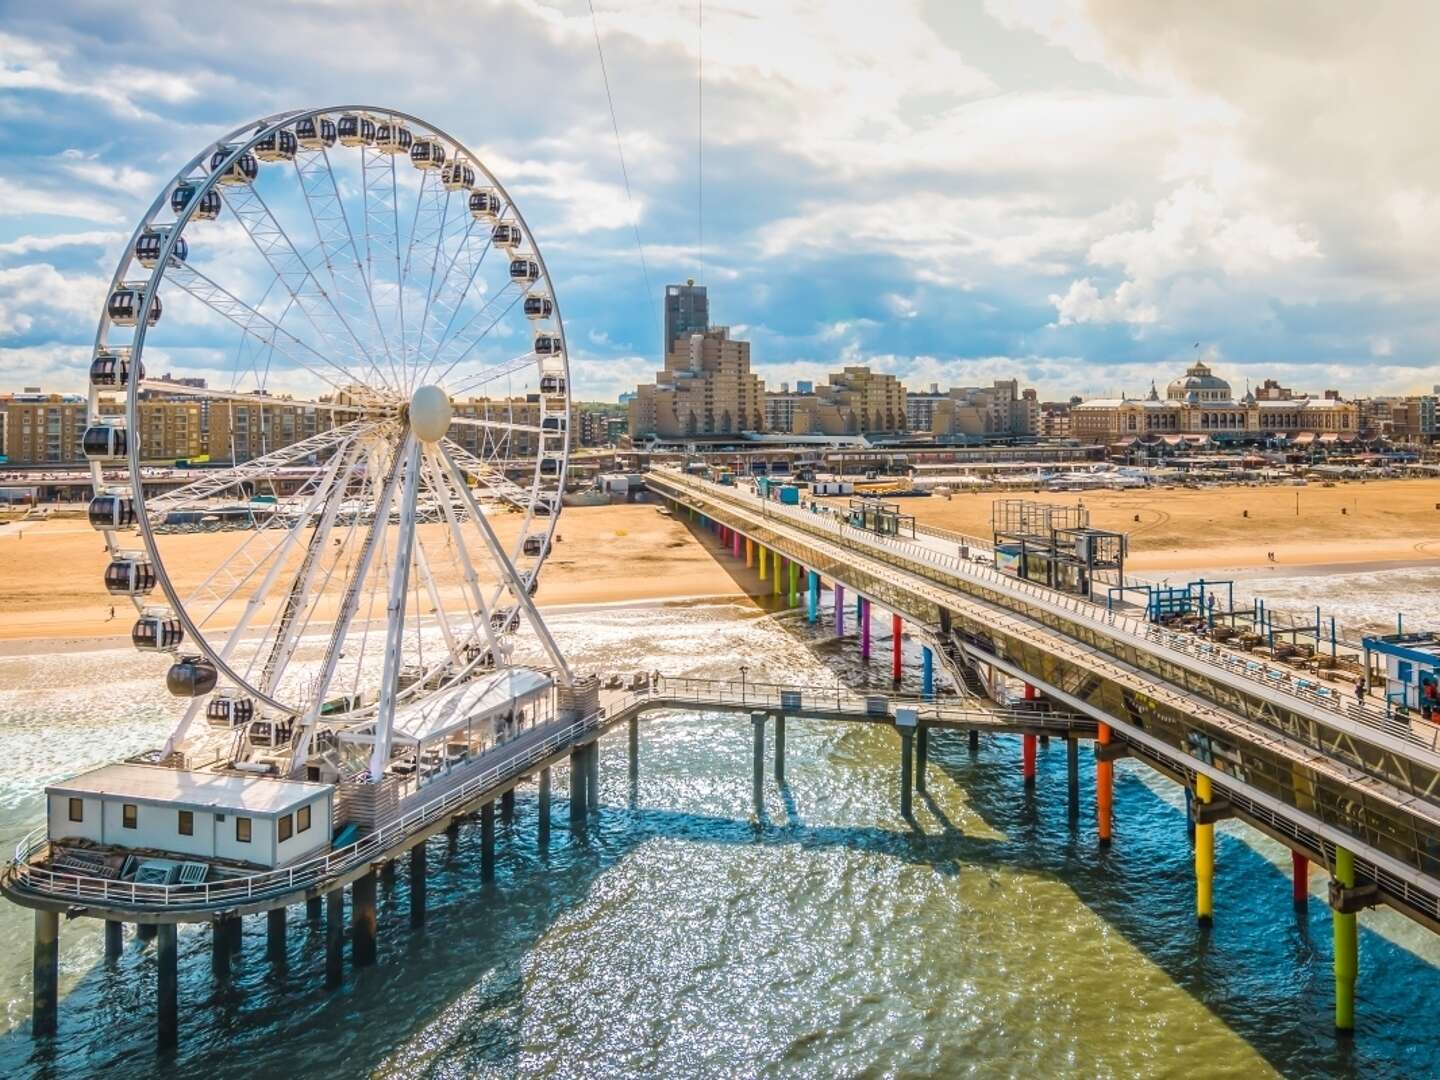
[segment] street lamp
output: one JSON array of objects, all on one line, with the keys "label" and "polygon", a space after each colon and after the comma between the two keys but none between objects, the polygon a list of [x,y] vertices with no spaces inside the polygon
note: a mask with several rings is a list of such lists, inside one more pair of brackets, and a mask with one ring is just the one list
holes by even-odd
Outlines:
[{"label": "street lamp", "polygon": [[748,670],[748,666],[742,664],[739,668],[741,677],[742,697],[742,704],[746,703],[746,677]]}]

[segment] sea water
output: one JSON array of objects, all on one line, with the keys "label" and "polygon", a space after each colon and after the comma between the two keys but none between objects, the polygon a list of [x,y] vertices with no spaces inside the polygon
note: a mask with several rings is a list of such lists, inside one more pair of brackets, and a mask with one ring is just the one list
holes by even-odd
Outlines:
[{"label": "sea water", "polygon": [[[767,776],[764,816],[751,812],[751,724],[741,717],[677,711],[643,721],[638,782],[631,788],[623,730],[602,742],[601,813],[575,835],[557,797],[549,847],[538,845],[533,788],[521,788],[515,823],[498,825],[496,882],[480,882],[478,826],[463,828],[456,852],[431,841],[428,924],[408,927],[406,869],[379,901],[379,963],[324,989],[324,938],[293,908],[283,971],[265,960],[263,918],[246,920],[243,949],[226,983],[211,974],[209,930],[180,928],[180,1048],[156,1051],[154,948],[127,935],[124,956],[108,968],[96,920],[62,921],[59,1037],[36,1044],[29,1034],[31,912],[0,903],[0,990],[9,1030],[0,1037],[0,1076],[316,1077],[1071,1076],[1436,1076],[1440,941],[1385,910],[1361,915],[1358,1031],[1350,1043],[1332,1036],[1331,932],[1318,870],[1307,910],[1292,910],[1286,852],[1232,821],[1218,827],[1214,928],[1195,926],[1192,866],[1180,789],[1128,761],[1117,767],[1114,846],[1096,847],[1090,757],[1082,754],[1082,820],[1066,820],[1064,743],[1041,749],[1035,790],[1023,789],[1018,738],[987,736],[974,756],[960,733],[932,737],[928,792],[916,799],[913,826],[899,816],[898,742],[892,731],[860,725],[790,721],[785,786]],[[0,842],[11,845],[42,820],[45,783],[158,743],[174,717],[163,687],[164,660],[120,649],[0,660]],[[549,620],[577,670],[659,670],[663,673],[794,682],[888,683],[888,624],[876,619],[876,661],[862,666],[853,640],[838,645],[797,614],[723,603],[558,612]]]}]

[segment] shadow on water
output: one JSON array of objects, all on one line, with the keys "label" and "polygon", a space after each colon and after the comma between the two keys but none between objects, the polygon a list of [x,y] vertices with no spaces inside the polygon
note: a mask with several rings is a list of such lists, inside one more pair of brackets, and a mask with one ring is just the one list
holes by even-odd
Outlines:
[{"label": "shadow on water", "polygon": [[1301,914],[1291,908],[1288,878],[1267,858],[1231,835],[1217,836],[1216,926],[1205,934],[1193,923],[1193,882],[1183,814],[1127,769],[1117,779],[1115,845],[1107,852],[1097,851],[1088,819],[1073,827],[1065,818],[1063,754],[1041,753],[1038,794],[1020,799],[1015,738],[992,737],[973,760],[960,734],[931,735],[931,785],[942,771],[965,790],[970,806],[1001,834],[998,839],[966,835],[927,792],[916,800],[922,827],[914,833],[880,826],[804,825],[787,791],[785,821],[757,828],[755,820],[660,809],[608,807],[578,835],[563,827],[565,802],[556,800],[550,844],[537,846],[533,799],[521,799],[516,822],[497,831],[497,882],[479,883],[479,828],[467,826],[453,855],[442,836],[430,842],[429,921],[421,932],[408,927],[408,881],[404,869],[379,902],[380,956],[376,967],[357,972],[347,964],[343,988],[325,991],[323,933],[304,924],[302,908],[292,908],[286,966],[279,971],[265,957],[264,919],[251,917],[228,984],[211,975],[209,931],[181,930],[182,1047],[169,1059],[154,1051],[154,952],[132,939],[115,965],[97,964],[61,1001],[61,1036],[38,1045],[19,1029],[0,1039],[0,1062],[7,1075],[139,1077],[166,1065],[181,1076],[351,1075],[384,1066],[387,1075],[426,1075],[437,1060],[470,1072],[514,1073],[520,1069],[527,955],[555,924],[581,907],[605,871],[650,840],[863,851],[955,876],[976,869],[1051,876],[1065,883],[1079,900],[1286,1075],[1391,1077],[1434,1075],[1434,1024],[1428,1004],[1440,997],[1440,976],[1431,965],[1380,935],[1361,929],[1360,1026],[1353,1045],[1335,1040],[1329,1029],[1331,1000],[1329,911],[1315,898]]},{"label": "shadow on water", "polygon": [[[1116,772],[1114,841],[1107,850],[1097,847],[1093,815],[1093,761],[1081,766],[1081,820],[1067,820],[1064,742],[1039,752],[1036,791],[1021,794],[1019,737],[984,737],[980,754],[972,758],[961,732],[931,735],[931,762],[964,789],[969,807],[1009,839],[986,852],[1010,869],[1043,873],[1063,882],[1083,904],[1287,1076],[1421,1077],[1440,1074],[1440,1047],[1433,1003],[1440,999],[1440,972],[1431,962],[1365,926],[1366,914],[1360,917],[1356,1031],[1353,1041],[1334,1036],[1331,915],[1325,902],[1312,894],[1303,911],[1293,907],[1290,874],[1246,840],[1281,848],[1243,826],[1229,825],[1216,829],[1215,925],[1201,929],[1194,917],[1193,850],[1186,836],[1186,813],[1144,781],[1140,766],[1124,766]],[[1324,871],[1312,867],[1312,882]]]}]

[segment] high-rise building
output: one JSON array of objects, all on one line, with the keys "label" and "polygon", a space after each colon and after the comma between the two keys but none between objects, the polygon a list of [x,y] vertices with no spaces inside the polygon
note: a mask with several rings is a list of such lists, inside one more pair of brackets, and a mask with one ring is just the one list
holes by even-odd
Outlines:
[{"label": "high-rise building", "polygon": [[731,339],[726,327],[714,327],[675,342],[653,384],[641,384],[629,406],[631,436],[656,435],[667,438],[701,435],[725,435],[764,430],[764,390],[762,380],[750,371],[750,343]]},{"label": "high-rise building", "polygon": [[706,287],[695,284],[694,279],[688,279],[685,285],[671,285],[666,288],[664,338],[662,342],[662,355],[668,356],[678,339],[688,339],[694,333],[704,334],[709,328],[708,296]]}]

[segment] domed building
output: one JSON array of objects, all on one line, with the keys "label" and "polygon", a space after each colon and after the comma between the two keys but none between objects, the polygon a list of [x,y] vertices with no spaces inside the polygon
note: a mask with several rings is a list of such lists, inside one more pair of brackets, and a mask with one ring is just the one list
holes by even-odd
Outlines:
[{"label": "domed building", "polygon": [[1229,382],[1215,375],[1205,363],[1197,361],[1167,386],[1165,399],[1161,399],[1153,383],[1148,398],[1091,399],[1071,409],[1072,432],[1083,441],[1113,443],[1119,440],[1163,441],[1173,445],[1207,445],[1282,441],[1299,446],[1353,441],[1359,430],[1359,410],[1355,402],[1345,402],[1332,390],[1317,398],[1293,392],[1269,380],[1259,396],[1248,390],[1241,400],[1234,399]]},{"label": "domed building", "polygon": [[1184,375],[1171,382],[1167,389],[1167,400],[1191,403],[1227,403],[1233,401],[1230,383],[1214,375],[1209,367],[1202,362],[1198,361],[1187,369]]}]

